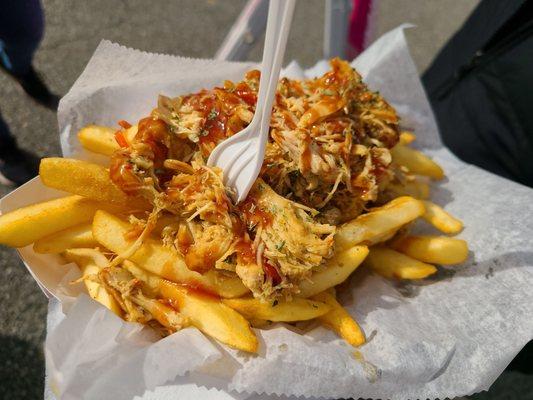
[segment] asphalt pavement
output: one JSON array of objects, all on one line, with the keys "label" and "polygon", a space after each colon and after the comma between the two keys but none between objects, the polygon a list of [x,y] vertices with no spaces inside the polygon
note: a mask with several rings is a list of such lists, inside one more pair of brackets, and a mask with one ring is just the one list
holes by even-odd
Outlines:
[{"label": "asphalt pavement", "polygon": [[[43,0],[46,19],[45,37],[35,57],[35,66],[55,94],[64,95],[83,69],[101,39],[108,39],[127,46],[147,51],[195,57],[212,57],[245,3],[245,0],[68,0]],[[0,246],[0,399],[41,399],[43,394],[44,362],[42,351],[45,334],[47,301],[13,250]],[[479,0],[377,0],[375,32],[375,37],[407,21],[418,26],[407,33],[412,54],[420,71],[427,67],[438,50],[465,19]],[[0,111],[22,147],[42,157],[60,155],[55,113],[36,104],[6,75],[0,73]],[[324,4],[322,0],[299,0],[288,45],[286,59],[295,59],[308,67],[321,58],[322,50]],[[475,396],[476,399],[520,399],[533,398],[533,386],[530,375],[506,374],[489,393]],[[262,40],[258,40],[250,56],[250,60],[260,60]],[[8,193],[11,188],[0,187],[0,195]]]}]

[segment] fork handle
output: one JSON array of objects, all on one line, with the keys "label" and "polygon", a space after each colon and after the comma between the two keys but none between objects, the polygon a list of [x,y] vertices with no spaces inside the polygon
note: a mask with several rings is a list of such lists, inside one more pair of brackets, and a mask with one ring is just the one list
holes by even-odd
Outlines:
[{"label": "fork handle", "polygon": [[[290,28],[295,6],[296,0],[270,0],[271,2],[278,2],[282,3],[281,8],[281,18],[278,23],[278,30],[277,35],[270,72],[268,79],[268,84],[264,101],[262,105],[260,135],[258,154],[264,154],[264,150],[268,137],[273,104],[276,92],[281,68],[283,61]],[[261,81],[264,79],[261,76]]]},{"label": "fork handle", "polygon": [[[259,124],[261,119],[260,113],[262,112],[265,102],[268,90],[272,66],[274,59],[276,46],[278,39],[278,33],[281,22],[281,9],[282,5],[281,0],[270,0],[269,5],[263,52],[261,67],[258,96],[256,104],[256,109],[257,121],[253,121]],[[254,120],[256,119],[254,114]]]}]

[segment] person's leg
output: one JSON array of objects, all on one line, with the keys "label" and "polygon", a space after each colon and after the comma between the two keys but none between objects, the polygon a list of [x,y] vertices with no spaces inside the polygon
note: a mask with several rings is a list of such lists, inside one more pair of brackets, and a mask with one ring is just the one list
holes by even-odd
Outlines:
[{"label": "person's leg", "polygon": [[35,71],[32,65],[33,56],[43,36],[44,24],[44,18],[40,0],[0,0],[0,67],[17,80],[27,94],[43,105],[53,109],[57,108],[58,98],[51,93]]},{"label": "person's leg", "polygon": [[36,156],[18,148],[16,141],[11,134],[7,125],[0,114],[0,184],[10,184],[21,185],[38,174],[38,159]]},{"label": "person's leg", "polygon": [[30,72],[33,56],[43,36],[44,24],[44,19],[41,5],[39,0],[0,0],[0,6],[2,10],[0,14],[0,39],[2,43],[2,63],[6,69],[15,75],[23,75]]},{"label": "person's leg", "polygon": [[[44,21],[42,8],[39,0],[0,0],[0,67],[18,81],[26,93],[42,104],[52,108],[57,108],[57,97],[51,94],[36,73],[32,66],[33,55],[39,44],[43,34]],[[36,156],[19,148],[7,125],[0,114],[0,183],[11,183],[19,185],[24,183],[36,175],[38,170],[38,160]]]}]

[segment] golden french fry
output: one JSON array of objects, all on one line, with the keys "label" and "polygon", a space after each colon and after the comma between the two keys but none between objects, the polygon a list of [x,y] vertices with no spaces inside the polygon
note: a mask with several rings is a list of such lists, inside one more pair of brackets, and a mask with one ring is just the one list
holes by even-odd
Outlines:
[{"label": "golden french fry", "polygon": [[42,181],[46,186],[86,197],[95,200],[109,203],[130,208],[139,208],[148,209],[149,205],[147,201],[143,199],[127,195],[117,186],[110,179],[108,170],[102,166],[95,164],[79,160],[62,158],[45,158],[41,160],[39,173]]},{"label": "golden french fry", "polygon": [[468,245],[464,240],[442,236],[406,236],[394,242],[394,249],[418,260],[429,263],[449,265],[450,264],[458,264],[464,262],[468,257]]},{"label": "golden french fry", "polygon": [[[148,238],[134,254],[128,258],[146,270],[166,279],[196,287],[200,287],[207,291],[215,293],[223,297],[240,297],[249,291],[237,276],[227,276],[217,271],[212,270],[202,274],[188,269],[181,255],[171,248],[163,246],[160,241]],[[105,211],[98,211],[95,215],[93,222],[93,236],[101,245],[120,255],[125,252],[131,247],[135,240],[126,240],[124,236],[131,228],[130,224]]]},{"label": "golden french fry", "polygon": [[80,142],[83,147],[84,148],[95,153],[111,156],[113,152],[119,149],[120,147],[116,141],[114,135],[116,130],[109,127],[94,125],[88,125],[80,130],[77,135]]},{"label": "golden french fry", "polygon": [[0,243],[13,247],[24,247],[42,238],[68,228],[91,220],[97,209],[102,208],[103,204],[78,196],[69,196],[23,207],[0,216]]},{"label": "golden french fry", "polygon": [[370,246],[388,241],[389,240],[395,236],[398,231],[398,229],[392,229],[391,231],[385,232],[384,233],[374,237],[364,243],[368,246]]},{"label": "golden french fry", "polygon": [[420,201],[411,197],[398,197],[381,207],[372,209],[367,213],[361,215],[353,220],[342,225],[338,229],[335,238],[337,249],[345,249],[358,244],[372,244],[375,238],[400,228],[400,227],[422,215],[425,211],[424,204]]},{"label": "golden french fry", "polygon": [[411,143],[416,140],[416,135],[413,133],[409,131],[402,131],[400,134],[399,143],[402,145],[407,145]]},{"label": "golden french fry", "polygon": [[323,292],[311,297],[315,300],[320,301],[330,306],[330,311],[318,318],[320,322],[333,330],[350,344],[354,346],[359,346],[365,343],[366,339],[362,330],[358,324],[344,308],[337,301],[334,296],[327,292]]},{"label": "golden french fry", "polygon": [[390,183],[386,188],[399,196],[410,196],[419,199],[425,199],[429,198],[430,194],[430,188],[428,184],[424,182],[417,180],[409,181],[402,184],[396,183]]},{"label": "golden french fry", "polygon": [[412,174],[427,176],[437,180],[444,178],[444,173],[441,167],[427,156],[421,152],[399,144],[392,148],[391,151],[393,161],[398,164],[407,167]]},{"label": "golden french fry", "polygon": [[249,352],[256,352],[258,345],[257,339],[248,322],[244,317],[234,310],[221,302],[219,298],[207,295],[184,287],[163,279],[160,279],[160,293],[163,298],[167,298],[176,302],[180,313],[189,318],[192,324],[204,333],[228,345],[237,349]]},{"label": "golden french fry", "polygon": [[106,257],[96,249],[69,249],[62,253],[67,261],[76,263],[82,272],[84,283],[90,296],[120,317],[122,314],[122,310],[117,302],[111,294],[98,282],[92,277],[95,276],[104,268],[108,265],[108,261]]},{"label": "golden french fry", "polygon": [[369,252],[368,247],[364,246],[355,246],[346,250],[336,254],[333,258],[328,261],[324,268],[313,273],[310,278],[300,281],[299,286],[300,291],[298,294],[299,297],[305,298],[309,297],[333,287],[345,281],[349,276],[363,261]]},{"label": "golden french fry", "polygon": [[92,225],[90,222],[71,227],[47,236],[35,241],[33,248],[36,253],[60,253],[69,248],[92,248],[97,246],[98,242],[93,238],[92,231]]},{"label": "golden french fry", "polygon": [[284,302],[278,302],[276,301],[272,304],[253,298],[239,298],[235,299],[223,299],[223,303],[235,310],[248,319],[259,319],[280,322],[291,322],[308,320],[313,319],[325,314],[330,310],[329,306],[321,302],[302,298],[294,298],[290,301]]},{"label": "golden french fry", "polygon": [[375,246],[370,249],[370,253],[365,260],[364,264],[372,268],[377,273],[387,278],[408,279],[421,279],[434,274],[437,270],[435,266],[424,263],[394,250],[380,246]]},{"label": "golden french fry", "polygon": [[451,234],[455,234],[460,232],[463,228],[463,223],[459,220],[455,218],[447,212],[441,207],[436,204],[429,201],[424,201],[425,208],[426,210],[422,217],[425,220],[444,233]]},{"label": "golden french fry", "polygon": [[[131,261],[125,260],[121,265],[142,283],[142,292],[154,297],[159,297],[163,296],[163,290],[162,288],[167,281],[143,269]],[[184,311],[180,308],[180,316],[167,312],[170,310],[151,304],[139,304],[138,299],[134,300],[142,307],[146,308],[162,325],[172,329],[179,323],[183,324],[183,317],[187,318],[186,323],[191,323],[200,329],[200,323],[192,321],[187,315],[188,311],[193,312],[193,309],[190,308]],[[191,291],[192,295],[200,296],[200,300],[204,297],[208,300],[214,299],[219,300],[213,296],[193,289],[188,291],[187,296]],[[209,315],[202,320],[204,325],[212,324],[206,329],[217,329],[216,326],[221,324],[219,319],[209,323]],[[221,326],[224,335],[229,336],[228,332],[232,332],[232,330],[222,325]],[[216,308],[214,308],[208,304],[203,305],[209,307],[212,312],[216,312]],[[170,287],[167,291],[175,292],[177,289]],[[179,293],[174,293],[174,297],[170,298],[175,300]],[[201,331],[214,337],[207,331]],[[231,319],[235,316],[230,315]]]},{"label": "golden french fry", "polygon": [[[100,154],[111,156],[115,150],[121,149],[115,138],[116,129],[104,126],[92,125],[88,125],[80,130],[78,133],[78,138],[83,147],[87,150]],[[124,136],[127,141],[131,141],[137,132],[137,126],[134,125],[124,131]]]}]

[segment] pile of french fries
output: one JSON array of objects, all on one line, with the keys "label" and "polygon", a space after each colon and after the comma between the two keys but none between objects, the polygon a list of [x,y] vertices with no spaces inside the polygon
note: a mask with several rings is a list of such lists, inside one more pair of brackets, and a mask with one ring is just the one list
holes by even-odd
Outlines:
[{"label": "pile of french fries", "polygon": [[[365,343],[365,335],[355,320],[336,300],[335,287],[345,281],[362,264],[387,279],[423,279],[437,272],[435,264],[446,265],[462,263],[469,256],[466,241],[447,236],[459,233],[464,224],[429,200],[429,185],[418,178],[404,185],[391,188],[398,196],[381,207],[372,209],[338,228],[335,238],[335,255],[308,279],[300,283],[298,296],[287,302],[264,303],[254,297],[238,278],[213,269],[204,274],[188,269],[181,254],[165,245],[155,235],[145,237],[133,247],[139,239],[131,236],[132,226],[127,220],[130,214],[151,209],[144,200],[125,195],[110,179],[108,170],[102,166],[74,159],[46,158],[41,161],[40,178],[46,186],[67,192],[72,195],[28,206],[0,216],[0,243],[17,248],[33,245],[35,253],[61,254],[67,262],[77,263],[89,295],[119,316],[124,317],[132,303],[147,311],[145,322],[155,321],[170,334],[186,326],[194,326],[207,335],[234,348],[255,353],[259,344],[251,327],[261,328],[272,322],[293,322],[315,320],[333,330],[354,347]],[[407,146],[416,138],[410,132],[403,132],[399,144],[392,149],[393,161],[413,175],[440,180],[444,173],[436,163],[420,152]],[[119,147],[114,137],[115,129],[94,125],[83,128],[78,135],[81,144],[89,151],[109,156]],[[102,279],[112,279],[112,269],[118,266],[136,282],[127,299],[101,284]],[[409,225],[420,217],[446,235],[436,236],[414,236],[407,233]],[[126,136],[134,137],[136,125],[126,130]]]}]

